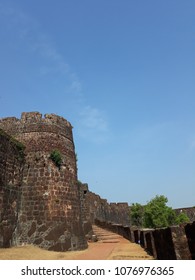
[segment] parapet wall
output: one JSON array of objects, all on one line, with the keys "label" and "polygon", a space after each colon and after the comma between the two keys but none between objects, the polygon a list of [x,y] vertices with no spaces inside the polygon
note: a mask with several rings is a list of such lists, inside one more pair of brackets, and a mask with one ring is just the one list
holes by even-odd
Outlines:
[{"label": "parapet wall", "polygon": [[111,231],[119,234],[125,238],[140,245],[150,254],[156,259],[161,260],[195,260],[195,222],[187,224],[160,229],[142,229],[109,223],[102,221],[96,220],[95,223],[99,226],[103,228],[109,229]]},{"label": "parapet wall", "polygon": [[83,200],[82,207],[83,219],[87,221],[92,224],[94,224],[96,219],[103,221],[111,222],[117,224],[130,225],[130,221],[129,208],[128,203],[108,203],[107,199],[102,199],[100,196],[92,192],[88,191],[88,187],[86,183],[81,186],[82,198],[82,202]]},{"label": "parapet wall", "polygon": [[[45,114],[44,119],[39,112],[32,112],[28,113],[22,113],[20,120],[14,117],[11,117],[0,119],[0,127],[10,135],[11,135],[26,145],[26,152],[45,151],[51,151],[52,148],[57,148],[66,154],[66,153],[70,152],[74,153],[74,145],[72,131],[72,127],[70,123],[65,119],[54,114]],[[41,141],[38,140],[41,139]]]},{"label": "parapet wall", "polygon": [[[44,126],[55,126],[59,128],[58,133],[60,134],[64,134],[69,138],[72,140],[72,127],[70,123],[65,119],[64,118],[54,114],[46,114],[45,113],[44,118],[41,113],[37,112],[23,112],[20,119],[13,117],[2,118],[0,121],[2,127],[4,127],[4,130],[8,130],[12,131],[12,134],[16,133],[17,135],[18,131],[14,128],[18,127],[20,131],[27,132],[32,132],[33,130],[33,126],[37,131],[39,128],[42,133],[44,129]],[[55,128],[53,132],[56,132]],[[46,131],[48,130],[45,127]],[[34,124],[35,126],[32,125]]]}]

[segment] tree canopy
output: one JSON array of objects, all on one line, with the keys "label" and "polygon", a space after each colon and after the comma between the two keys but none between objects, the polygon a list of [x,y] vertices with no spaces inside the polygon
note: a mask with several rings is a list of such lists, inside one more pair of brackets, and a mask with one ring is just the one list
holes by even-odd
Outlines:
[{"label": "tree canopy", "polygon": [[172,208],[166,205],[168,201],[168,199],[163,195],[159,195],[161,196],[156,195],[155,198],[152,199],[144,206],[138,203],[133,203],[131,207],[130,213],[132,225],[135,225],[139,227],[152,228],[158,228],[167,227],[172,225],[176,225],[185,222],[189,222],[189,219],[186,214],[182,213],[178,215],[176,213]]}]

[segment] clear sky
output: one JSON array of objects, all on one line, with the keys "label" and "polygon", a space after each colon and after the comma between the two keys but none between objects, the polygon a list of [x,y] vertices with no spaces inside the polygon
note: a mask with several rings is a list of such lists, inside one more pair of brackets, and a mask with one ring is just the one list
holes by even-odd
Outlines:
[{"label": "clear sky", "polygon": [[156,195],[166,195],[169,201],[169,205],[175,208],[195,206],[195,0],[56,0],[0,0],[0,117],[16,116],[20,118],[21,112],[36,111],[43,113],[54,113],[64,117],[73,125],[75,147],[78,158],[78,175],[80,180],[89,184],[89,189],[111,202],[137,202],[144,204]]}]

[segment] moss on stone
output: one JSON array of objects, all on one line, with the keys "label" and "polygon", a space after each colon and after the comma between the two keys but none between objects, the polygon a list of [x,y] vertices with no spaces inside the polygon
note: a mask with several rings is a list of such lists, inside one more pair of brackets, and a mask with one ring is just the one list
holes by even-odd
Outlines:
[{"label": "moss on stone", "polygon": [[0,136],[2,136],[6,138],[7,138],[8,142],[12,145],[15,146],[18,152],[18,158],[19,160],[23,160],[25,155],[24,153],[25,147],[25,145],[20,142],[13,137],[8,134],[3,130],[0,127]]}]

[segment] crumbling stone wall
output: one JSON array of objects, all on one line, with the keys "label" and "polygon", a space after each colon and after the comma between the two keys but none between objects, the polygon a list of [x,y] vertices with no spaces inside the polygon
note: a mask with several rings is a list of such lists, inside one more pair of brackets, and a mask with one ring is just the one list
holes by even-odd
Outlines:
[{"label": "crumbling stone wall", "polygon": [[[34,112],[30,113],[22,113],[21,119],[13,118],[0,119],[0,127],[9,134],[14,137],[25,145],[25,161],[22,180],[20,204],[20,209],[16,228],[12,240],[13,245],[28,243],[36,244],[47,249],[60,251],[82,249],[88,247],[86,242],[82,226],[81,214],[80,195],[77,180],[77,175],[76,158],[71,125],[68,121],[61,117],[51,114],[46,114],[44,118],[39,112]],[[51,160],[50,155],[53,150],[60,150],[62,161],[60,168]]]},{"label": "crumbling stone wall", "polygon": [[87,184],[81,184],[80,188],[82,199],[82,210],[83,220],[87,221],[89,223],[94,224],[96,219],[100,220],[101,221],[111,222],[117,224],[129,225],[130,223],[129,207],[128,203],[108,203],[106,199],[103,199],[98,195],[94,193],[89,191],[88,188]]},{"label": "crumbling stone wall", "polygon": [[18,213],[20,205],[21,192],[22,176],[23,169],[24,165],[24,148],[22,144],[16,141],[0,129],[0,247],[9,247],[11,244],[14,231],[17,225]]}]

